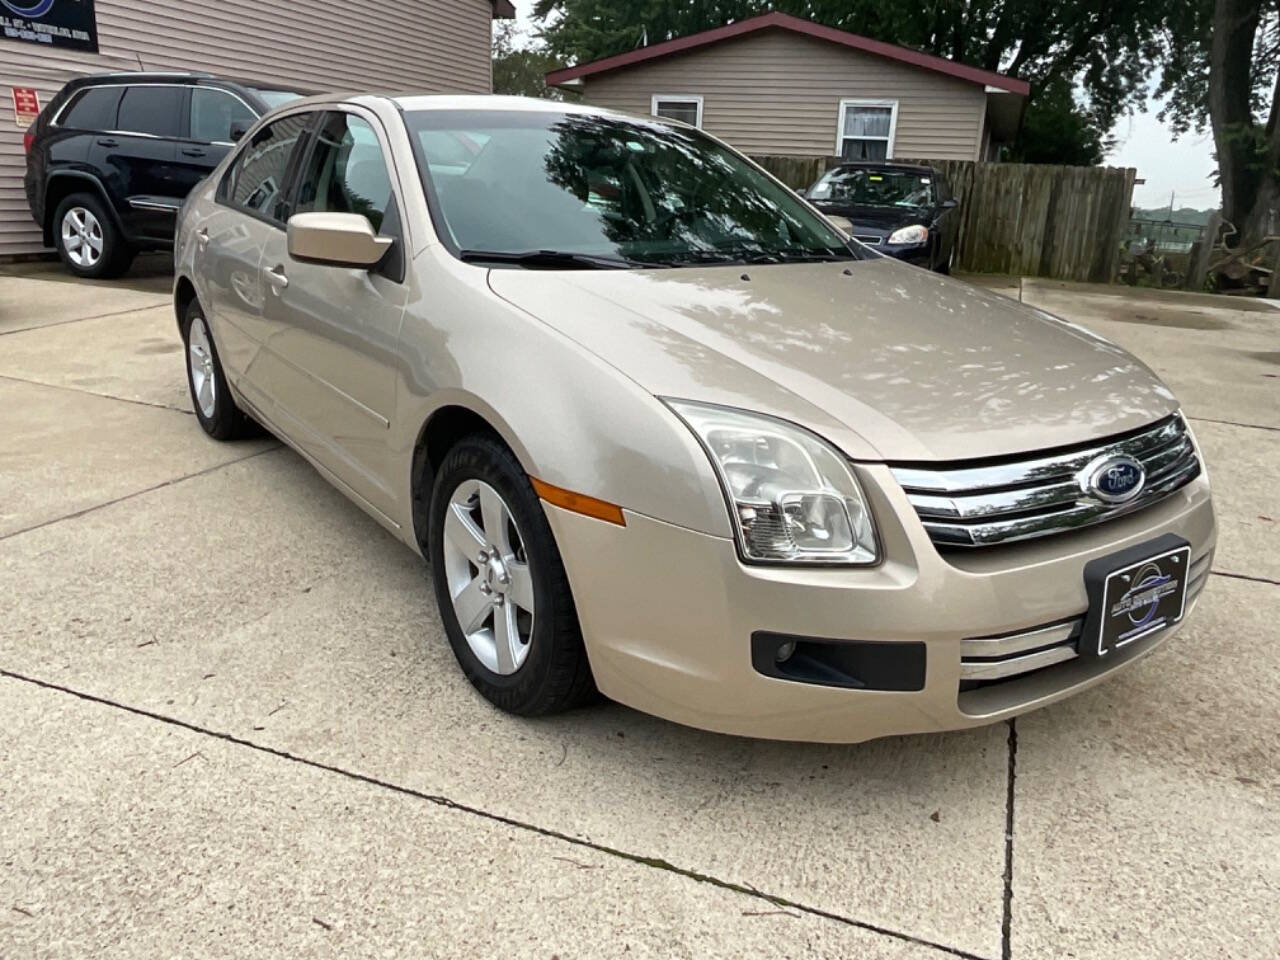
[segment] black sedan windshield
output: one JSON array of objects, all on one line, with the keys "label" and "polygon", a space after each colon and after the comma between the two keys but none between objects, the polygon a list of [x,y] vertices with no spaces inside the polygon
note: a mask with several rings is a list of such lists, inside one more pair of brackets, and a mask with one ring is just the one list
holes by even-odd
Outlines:
[{"label": "black sedan windshield", "polygon": [[695,130],[590,114],[532,111],[414,111],[406,115],[440,234],[457,254],[469,260],[535,268],[633,266],[677,266],[737,262],[778,262],[854,258],[844,239],[789,192],[734,153]]},{"label": "black sedan windshield", "polygon": [[838,167],[830,171],[811,188],[808,196],[815,201],[828,201],[854,205],[901,207],[928,207],[935,202],[935,188],[930,175],[913,171]]}]

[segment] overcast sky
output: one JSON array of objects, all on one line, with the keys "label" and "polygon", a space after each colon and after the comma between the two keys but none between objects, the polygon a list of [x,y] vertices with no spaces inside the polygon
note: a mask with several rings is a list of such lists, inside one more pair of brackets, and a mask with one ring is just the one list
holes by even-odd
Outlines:
[{"label": "overcast sky", "polygon": [[[1175,142],[1170,131],[1157,119],[1158,105],[1153,103],[1148,111],[1120,121],[1113,132],[1118,145],[1106,161],[1110,165],[1135,167],[1145,184],[1134,186],[1134,205],[1149,209],[1167,205],[1173,191],[1175,208],[1186,206],[1203,209],[1219,206],[1219,192],[1210,177],[1215,167],[1212,157],[1212,137],[1207,133],[1202,137],[1188,134]],[[521,23],[526,32],[531,31],[533,24],[529,17],[535,0],[514,0]]]}]

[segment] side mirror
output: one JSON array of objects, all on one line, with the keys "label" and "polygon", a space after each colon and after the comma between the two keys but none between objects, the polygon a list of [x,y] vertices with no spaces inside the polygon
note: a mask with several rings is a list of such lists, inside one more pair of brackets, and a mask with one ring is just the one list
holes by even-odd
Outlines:
[{"label": "side mirror", "polygon": [[299,261],[327,265],[369,269],[377,265],[395,243],[393,238],[376,236],[368,219],[361,214],[320,212],[297,214],[289,219],[287,230],[288,251],[291,257]]},{"label": "side mirror", "polygon": [[249,126],[240,120],[232,124],[230,128],[230,138],[232,142],[239,142],[248,132]]},{"label": "side mirror", "polygon": [[952,209],[959,206],[959,200],[952,198],[942,202],[941,207],[943,209]]}]

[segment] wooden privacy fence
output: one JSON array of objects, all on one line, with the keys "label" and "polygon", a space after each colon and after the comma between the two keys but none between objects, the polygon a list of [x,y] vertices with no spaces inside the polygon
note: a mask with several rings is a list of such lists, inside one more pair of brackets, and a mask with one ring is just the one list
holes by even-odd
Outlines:
[{"label": "wooden privacy fence", "polygon": [[[931,165],[947,176],[960,203],[956,271],[1025,275],[1093,282],[1115,282],[1129,221],[1135,172],[1132,168],[1091,167],[915,160],[903,162]],[[838,158],[765,156],[752,158],[794,189],[804,190],[826,170],[840,162]]]}]

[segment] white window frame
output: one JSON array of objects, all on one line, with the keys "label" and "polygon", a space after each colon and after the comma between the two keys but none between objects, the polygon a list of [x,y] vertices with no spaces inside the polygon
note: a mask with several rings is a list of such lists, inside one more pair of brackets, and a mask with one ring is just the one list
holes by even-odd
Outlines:
[{"label": "white window frame", "polygon": [[[885,161],[894,160],[895,154],[896,130],[899,102],[895,100],[852,98],[840,100],[836,127],[835,156],[843,157],[843,143],[846,138],[844,134],[846,108],[850,106],[887,108],[891,109],[890,124]],[[877,138],[861,137],[852,139],[881,139]]]},{"label": "white window frame", "polygon": [[698,129],[702,129],[703,121],[703,96],[690,94],[654,94],[651,98],[651,116],[658,117],[657,110],[659,102],[672,102],[695,103],[697,108],[695,125]]}]

